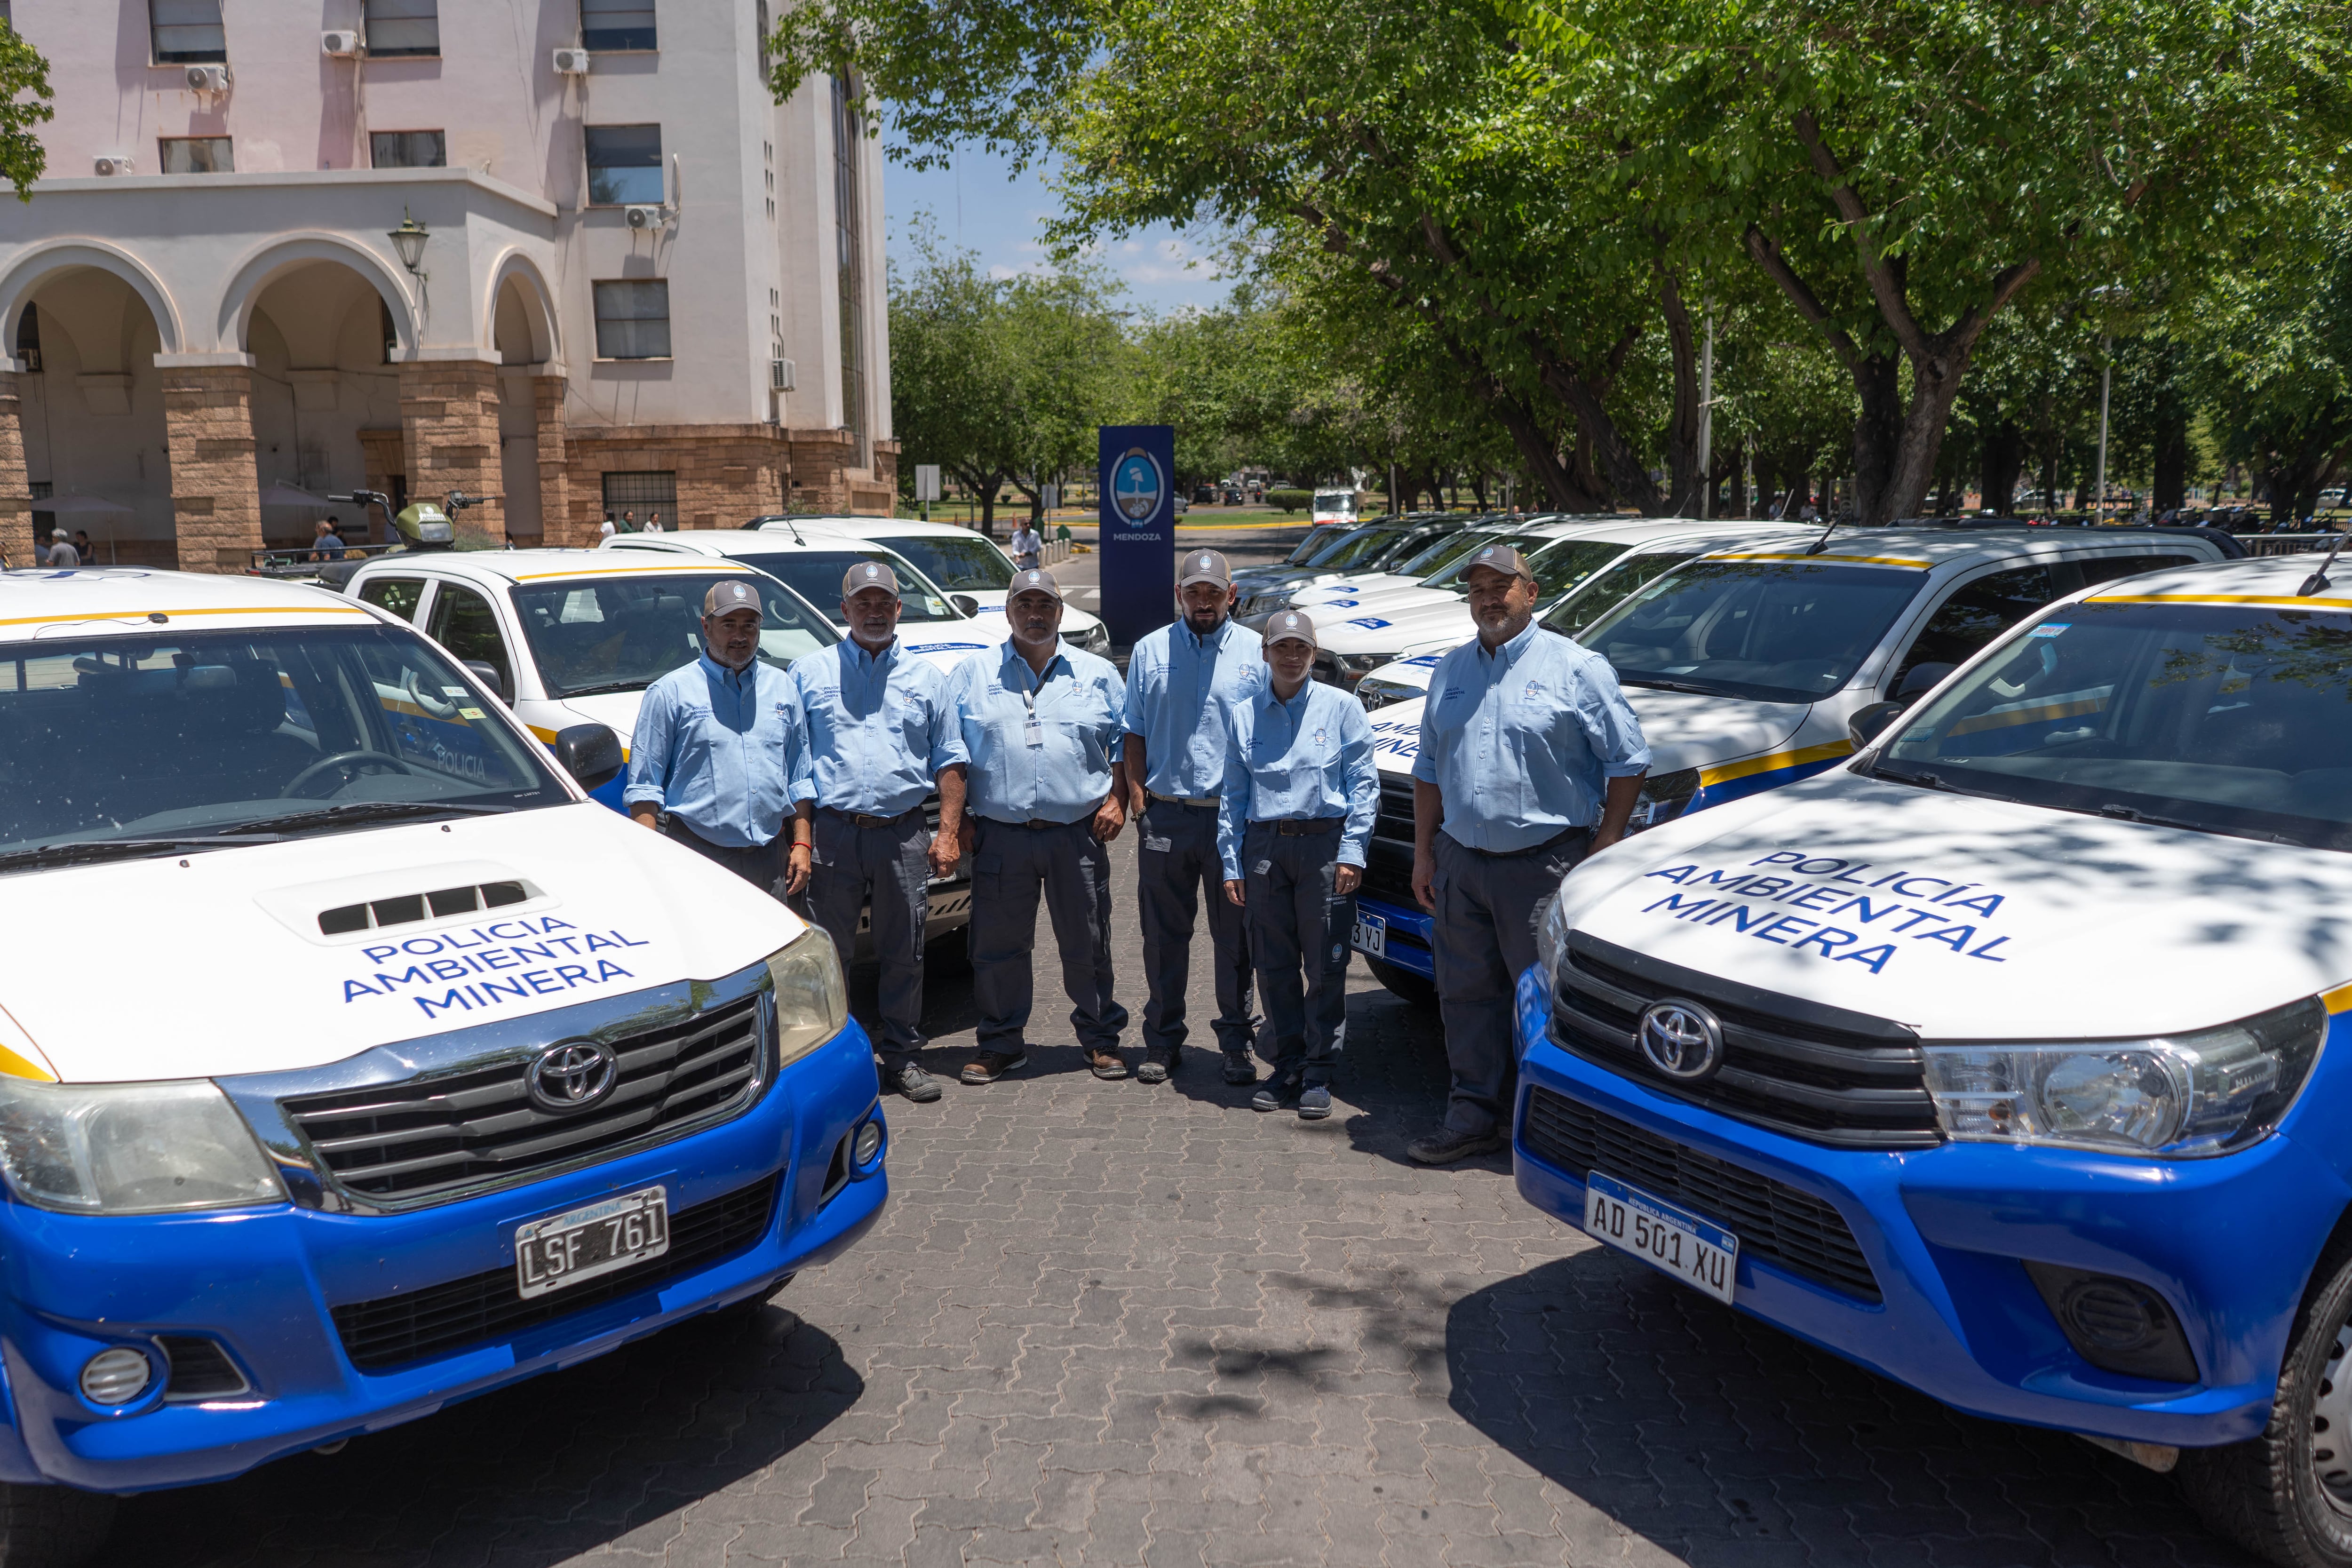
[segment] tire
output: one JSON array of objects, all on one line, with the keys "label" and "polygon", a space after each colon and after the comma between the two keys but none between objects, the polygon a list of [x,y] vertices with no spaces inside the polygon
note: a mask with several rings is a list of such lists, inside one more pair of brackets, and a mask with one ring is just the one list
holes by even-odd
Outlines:
[{"label": "tire", "polygon": [[77,1568],[103,1548],[110,1531],[116,1505],[115,1498],[60,1487],[0,1483],[0,1568]]},{"label": "tire", "polygon": [[1381,960],[1367,958],[1366,963],[1372,975],[1395,996],[1413,1006],[1433,1010],[1438,1005],[1437,992],[1432,980]]},{"label": "tire", "polygon": [[2352,1252],[2340,1246],[2330,1248],[2321,1267],[2334,1270],[2306,1297],[2294,1329],[2267,1427],[2257,1438],[2222,1447],[2184,1450],[2177,1472],[2192,1504],[2211,1529],[2284,1568],[2352,1568]]}]

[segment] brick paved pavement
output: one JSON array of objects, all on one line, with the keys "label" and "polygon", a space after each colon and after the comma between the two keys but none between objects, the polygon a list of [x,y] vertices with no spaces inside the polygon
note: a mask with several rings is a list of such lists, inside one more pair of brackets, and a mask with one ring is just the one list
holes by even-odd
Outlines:
[{"label": "brick paved pavement", "polygon": [[[1443,1103],[1435,1022],[1356,975],[1339,1114],[1318,1125],[1252,1113],[1204,1060],[1166,1087],[1086,1077],[1047,968],[1028,1072],[922,1108],[892,1100],[894,1204],[861,1249],[787,1288],[756,1319],[704,1322],[324,1456],[281,1462],[231,1486],[136,1500],[123,1510],[108,1568],[642,1565],[809,1563],[1394,1564],[1962,1565],[2245,1563],[2201,1531],[2166,1481],[2069,1438],[1965,1419],[1739,1316],[1534,1214],[1517,1199],[1502,1159],[1432,1173],[1404,1163],[1402,1145]],[[929,1066],[950,1075],[972,1044],[969,982],[940,975],[932,988]],[[1121,984],[1139,1013],[1139,946],[1127,894],[1117,908]],[[1131,833],[1115,850],[1131,890]]]}]

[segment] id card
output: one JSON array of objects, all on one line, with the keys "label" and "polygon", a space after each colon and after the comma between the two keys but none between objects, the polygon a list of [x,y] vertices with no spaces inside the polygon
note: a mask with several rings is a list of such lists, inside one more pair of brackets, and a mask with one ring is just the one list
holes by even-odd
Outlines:
[{"label": "id card", "polygon": [[1044,743],[1044,732],[1041,720],[1033,712],[1025,720],[1024,735],[1026,745],[1032,749],[1042,748]]}]

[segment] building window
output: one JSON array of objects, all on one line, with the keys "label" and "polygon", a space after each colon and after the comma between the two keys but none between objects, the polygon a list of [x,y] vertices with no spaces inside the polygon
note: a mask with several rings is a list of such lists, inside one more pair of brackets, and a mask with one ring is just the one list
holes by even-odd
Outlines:
[{"label": "building window", "polygon": [[665,359],[672,356],[667,282],[655,279],[595,282],[593,287],[598,358],[610,359]]},{"label": "building window", "polygon": [[150,0],[152,59],[163,64],[223,62],[227,58],[220,0]]},{"label": "building window", "polygon": [[161,170],[167,174],[234,173],[232,139],[226,137],[160,138]]},{"label": "building window", "polygon": [[865,405],[862,252],[858,227],[862,207],[857,167],[863,142],[863,119],[851,100],[850,84],[842,77],[832,78],[835,189],[838,313],[840,327],[841,393],[844,422],[856,439],[856,467],[866,466],[866,421]]},{"label": "building window", "polygon": [[665,531],[676,531],[677,523],[676,472],[672,471],[640,471],[633,472],[605,472],[602,477],[604,515],[614,521],[617,529],[625,523],[633,525],[635,531],[643,531],[657,513]]},{"label": "building window", "polygon": [[440,55],[437,17],[437,0],[364,0],[365,40],[368,55],[379,58],[433,57]]},{"label": "building window", "polygon": [[13,356],[26,374],[37,374],[42,371],[41,342],[37,307],[28,302],[21,313],[16,332]]},{"label": "building window", "polygon": [[445,132],[437,131],[375,132],[370,133],[372,166],[375,168],[436,168],[446,166]]},{"label": "building window", "polygon": [[383,363],[393,364],[399,345],[396,326],[389,305],[379,295],[380,331],[383,345]]},{"label": "building window", "polygon": [[582,44],[591,51],[655,50],[657,47],[654,0],[581,0]]},{"label": "building window", "polygon": [[659,125],[588,126],[585,131],[590,200],[593,205],[661,204],[665,195],[661,158],[661,136]]}]

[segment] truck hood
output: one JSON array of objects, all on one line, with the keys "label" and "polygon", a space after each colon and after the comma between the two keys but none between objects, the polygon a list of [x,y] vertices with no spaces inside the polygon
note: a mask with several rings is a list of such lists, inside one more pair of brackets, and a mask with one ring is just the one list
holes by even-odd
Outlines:
[{"label": "truck hood", "polygon": [[1318,646],[1339,653],[1372,653],[1397,650],[1406,646],[1452,635],[1458,626],[1460,641],[1475,636],[1475,623],[1465,601],[1449,595],[1444,601],[1399,609],[1381,605],[1365,605],[1360,612],[1333,611],[1316,615]]},{"label": "truck hood", "polygon": [[1571,929],[1706,974],[1897,1021],[1933,1039],[2129,1038],[2208,1027],[2338,988],[2352,977],[2352,857],[1961,796],[1857,776],[1842,769],[1643,833],[1589,860],[1565,881],[1561,905]]},{"label": "truck hood", "polygon": [[[379,1046],[687,980],[713,980],[762,959],[806,929],[783,905],[686,849],[592,802],[487,817],[396,825],[254,847],[0,877],[0,928],[16,952],[37,955],[58,932],[116,933],[102,976],[79,964],[13,963],[0,984],[0,1046],[65,1081],[126,1081],[237,1075],[323,1066]],[[501,881],[520,881],[532,895],[520,904],[333,936],[320,933],[320,911],[363,902]]]},{"label": "truck hood", "polygon": [[[1806,705],[1757,702],[1628,686],[1623,693],[1639,719],[1652,752],[1651,774],[1657,775],[1689,768],[1704,769],[1738,759],[1772,752],[1794,736],[1810,710]],[[1378,765],[1391,772],[1410,772],[1418,752],[1418,736],[1426,698],[1383,706],[1371,716]],[[1425,684],[1435,663],[1415,668],[1411,678]],[[1391,664],[1375,672],[1385,674],[1399,668]]]}]

